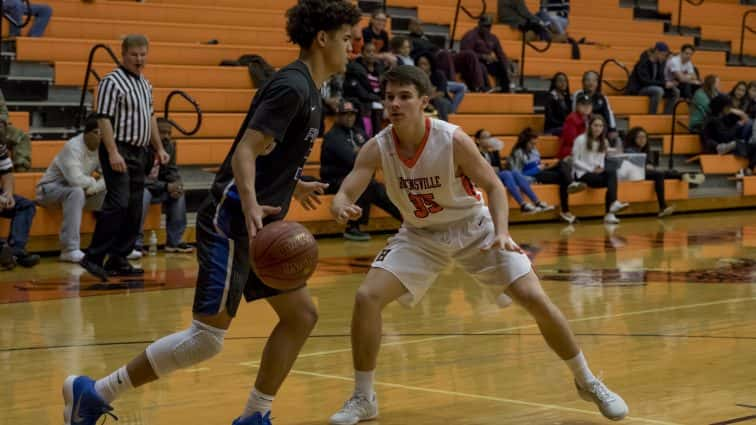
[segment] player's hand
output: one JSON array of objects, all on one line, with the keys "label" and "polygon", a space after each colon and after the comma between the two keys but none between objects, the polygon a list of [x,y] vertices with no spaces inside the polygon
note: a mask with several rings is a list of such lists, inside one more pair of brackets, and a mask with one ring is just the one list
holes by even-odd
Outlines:
[{"label": "player's hand", "polygon": [[306,210],[313,210],[322,203],[319,196],[324,194],[329,185],[326,183],[315,181],[308,181],[298,180],[293,196]]},{"label": "player's hand", "polygon": [[125,161],[118,151],[115,151],[109,154],[109,161],[111,168],[115,171],[119,173],[124,173],[127,171],[127,167]]},{"label": "player's hand", "polygon": [[259,205],[255,203],[249,212],[246,219],[248,234],[250,241],[255,237],[258,231],[262,229],[263,225],[262,223],[264,218],[268,216],[277,214],[281,211],[281,207],[277,207],[266,205]]},{"label": "player's hand", "polygon": [[163,149],[161,149],[161,150],[157,152],[159,162],[163,165],[168,164],[170,160],[170,155]]},{"label": "player's hand", "polygon": [[497,235],[495,239],[487,246],[481,249],[485,251],[494,249],[507,250],[505,251],[520,253],[525,255],[525,251],[512,239],[510,235],[506,234],[500,234],[502,235]]},{"label": "player's hand", "polygon": [[354,204],[350,204],[352,205],[347,205],[341,208],[336,216],[336,221],[341,224],[345,224],[349,221],[353,221],[359,219],[362,214],[362,209],[358,206]]}]

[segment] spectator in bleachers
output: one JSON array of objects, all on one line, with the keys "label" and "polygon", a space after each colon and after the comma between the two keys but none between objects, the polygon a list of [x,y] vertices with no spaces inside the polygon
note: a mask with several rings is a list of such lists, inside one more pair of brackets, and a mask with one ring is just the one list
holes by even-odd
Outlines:
[{"label": "spectator in bleachers", "polygon": [[429,75],[431,82],[437,90],[437,92],[443,94],[443,97],[451,102],[449,106],[449,113],[456,113],[464,98],[467,87],[464,83],[460,83],[456,81],[448,80],[445,74],[439,70],[437,60],[430,52],[422,53],[415,57],[415,63]]},{"label": "spectator in bleachers", "polygon": [[363,49],[364,43],[363,33],[359,26],[354,26],[351,32],[352,38],[351,42],[352,46],[352,50],[349,54],[349,59],[353,60],[360,56]]},{"label": "spectator in bleachers", "polygon": [[396,57],[396,65],[407,65],[414,66],[415,64],[413,59],[410,55],[412,50],[411,43],[408,37],[399,35],[392,38],[390,43],[392,52]]},{"label": "spectator in bleachers", "polygon": [[[7,269],[13,268],[17,264],[30,268],[39,262],[40,258],[37,254],[29,254],[26,250],[26,245],[34,216],[37,211],[33,201],[13,193],[14,189],[15,179],[13,172],[13,164],[10,158],[10,153],[5,144],[0,142],[0,190],[0,217],[11,219],[9,236],[5,242],[0,244],[0,266]],[[5,123],[0,121],[0,129],[4,131]]]},{"label": "spectator in bleachers", "polygon": [[748,95],[748,106],[745,112],[752,120],[756,119],[756,80],[749,82],[747,91]]},{"label": "spectator in bleachers", "polygon": [[586,184],[573,181],[571,165],[566,161],[560,161],[556,164],[547,168],[541,161],[541,155],[537,148],[538,135],[528,127],[519,134],[517,142],[514,147],[510,159],[510,170],[521,173],[530,181],[545,184],[559,184],[560,212],[560,217],[569,224],[575,223],[576,218],[570,211],[568,194],[578,192],[585,189]]},{"label": "spectator in bleachers", "polygon": [[343,88],[344,78],[343,74],[336,74],[326,81],[321,88],[321,95],[324,105],[324,115],[332,115],[336,114],[339,102],[343,95]]},{"label": "spectator in bleachers", "polygon": [[34,18],[29,30],[27,36],[32,37],[39,37],[43,36],[52,15],[52,8],[48,5],[41,3],[29,3],[29,9],[27,10],[26,5],[23,0],[3,0],[3,13],[7,15],[15,21],[10,23],[9,35],[13,37],[21,36],[21,28],[17,24],[21,24],[25,20],[24,15],[30,14]]},{"label": "spectator in bleachers", "polygon": [[669,58],[665,65],[665,81],[676,81],[681,98],[690,99],[701,84],[697,71],[692,61],[693,54],[695,53],[695,47],[690,44],[684,44],[681,48],[680,53]]},{"label": "spectator in bleachers", "polygon": [[[352,169],[359,149],[367,142],[367,138],[359,128],[355,127],[355,121],[357,117],[357,109],[351,101],[341,101],[336,122],[329,132],[325,134],[320,159],[320,172],[321,180],[329,185],[325,192],[330,194],[337,193],[344,179]],[[360,226],[368,223],[370,208],[373,203],[401,222],[401,214],[388,197],[384,185],[373,179],[363,194],[356,203],[362,210],[362,215],[358,221],[349,221],[343,235],[345,239],[356,241],[365,241],[370,239],[369,234],[362,232]]]},{"label": "spectator in bleachers", "polygon": [[627,134],[623,145],[625,153],[642,153],[646,154],[646,161],[645,180],[653,181],[659,207],[658,217],[662,218],[670,215],[674,213],[676,207],[666,204],[664,179],[681,179],[682,175],[675,170],[666,170],[658,169],[652,162],[652,158],[649,151],[648,134],[642,127],[633,127]]},{"label": "spectator in bleachers", "polygon": [[421,22],[416,18],[410,18],[408,26],[408,37],[411,43],[411,55],[414,56],[425,51],[429,51],[435,53],[441,49],[430,40],[428,36],[424,32]]},{"label": "spectator in bleachers", "polygon": [[[492,136],[486,129],[479,129],[475,134],[475,141],[479,148],[481,154],[493,168],[504,185],[507,189],[508,193],[518,204],[523,214],[531,214],[553,210],[553,206],[541,201],[533,191],[529,180],[519,171],[503,169],[499,152],[503,144]],[[533,202],[526,202],[521,193],[523,193]]]},{"label": "spectator in bleachers", "polygon": [[664,96],[665,100],[664,114],[671,114],[675,104],[679,98],[680,94],[677,81],[666,81],[664,74],[666,60],[669,54],[669,48],[667,44],[663,42],[657,42],[652,50],[642,54],[640,60],[634,67],[630,77],[627,90],[630,95],[643,95],[649,97],[649,114],[657,114],[659,103]]},{"label": "spectator in bleachers", "polygon": [[[478,26],[470,30],[463,36],[460,46],[460,51],[469,51],[474,52],[485,70],[496,78],[498,86],[491,91],[506,92],[510,92],[510,64],[497,36],[491,33],[492,21],[491,16],[485,15],[479,19]],[[483,84],[487,87],[488,83],[487,78],[484,78]]]},{"label": "spectator in bleachers", "polygon": [[136,240],[135,247],[128,259],[132,260],[140,258],[143,250],[144,234],[143,227],[151,204],[161,204],[166,217],[166,240],[165,251],[169,253],[192,253],[194,248],[182,240],[187,224],[187,210],[183,182],[176,165],[177,151],[176,143],[172,138],[172,125],[163,117],[157,119],[158,128],[163,146],[170,158],[167,164],[154,163],[152,171],[146,178],[142,205],[143,209],[139,230],[139,234]]},{"label": "spectator in bleachers", "polygon": [[63,218],[59,236],[61,252],[59,257],[60,261],[76,263],[82,260],[85,254],[80,250],[80,227],[83,210],[93,211],[99,210],[103,202],[106,189],[104,179],[93,177],[93,173],[100,168],[98,152],[101,141],[101,135],[96,116],[92,115],[85,120],[84,132],[68,140],[52,161],[36,186],[36,202],[44,207],[61,209]]},{"label": "spectator in bleachers", "polygon": [[756,143],[749,143],[753,137],[753,123],[743,111],[734,107],[733,101],[728,95],[719,95],[710,101],[710,113],[701,135],[704,153],[733,154],[749,159],[748,168],[752,170],[756,167]]},{"label": "spectator in bleachers", "polygon": [[347,65],[343,89],[343,98],[356,99],[360,105],[361,119],[358,125],[370,137],[380,129],[380,115],[382,111],[380,91],[380,78],[384,70],[383,63],[376,57],[376,46],[372,43],[365,43],[361,56]]},{"label": "spectator in bleachers", "polygon": [[372,15],[368,26],[362,29],[364,43],[367,44],[371,43],[375,45],[377,53],[387,53],[389,50],[389,35],[385,28],[386,28],[387,18],[386,14],[380,10],[376,10]]},{"label": "spectator in bleachers", "polygon": [[711,74],[705,77],[703,83],[702,87],[697,90],[694,95],[689,108],[689,127],[692,132],[701,132],[706,118],[710,112],[710,101],[720,93],[720,80],[718,76]]},{"label": "spectator in bleachers", "polygon": [[572,102],[572,108],[575,109],[576,105],[576,99],[582,94],[588,95],[592,103],[592,113],[601,115],[608,125],[607,139],[611,142],[615,142],[618,136],[617,129],[616,119],[608,99],[604,94],[599,91],[599,74],[594,71],[588,71],[583,74],[582,81],[582,89],[578,91],[573,95]]},{"label": "spectator in bleachers", "polygon": [[543,21],[548,23],[548,26],[551,32],[556,35],[566,35],[567,33],[569,9],[569,0],[542,0],[540,9],[536,16]]},{"label": "spectator in bleachers", "polygon": [[0,135],[0,137],[10,151],[15,171],[20,172],[28,171],[31,167],[31,143],[29,135],[18,128],[13,126],[9,121],[9,113],[5,99],[2,92],[0,90],[0,121],[5,123],[3,132]]},{"label": "spectator in bleachers", "polygon": [[617,188],[618,182],[616,170],[606,168],[606,155],[609,145],[605,133],[606,125],[601,115],[592,115],[588,122],[586,132],[575,139],[572,149],[573,171],[576,178],[593,188],[606,188],[604,222],[608,224],[618,224],[619,220],[615,214],[629,206],[629,204],[617,200]]},{"label": "spectator in bleachers", "polygon": [[565,73],[559,72],[552,77],[547,100],[545,107],[544,116],[545,114],[544,131],[546,134],[557,135],[561,134],[562,128],[567,117],[572,111],[572,102],[570,98],[569,80]]},{"label": "spectator in bleachers", "polygon": [[732,99],[733,107],[742,111],[746,111],[748,108],[749,99],[748,98],[748,87],[745,81],[738,81],[729,93],[730,98]]},{"label": "spectator in bleachers", "polygon": [[[417,67],[424,71],[429,76],[433,89],[430,98],[430,103],[437,113],[440,120],[448,121],[448,115],[454,111],[452,101],[448,93],[447,80],[443,73],[439,72],[436,68],[435,60],[431,53],[421,53],[415,60]],[[462,96],[464,96],[464,92],[461,92]]]},{"label": "spectator in bleachers", "polygon": [[580,135],[585,133],[588,121],[593,109],[593,102],[591,97],[586,94],[582,93],[576,96],[574,111],[569,114],[565,120],[560,137],[560,147],[557,156],[560,160],[568,157],[572,154],[573,146],[575,139]]}]

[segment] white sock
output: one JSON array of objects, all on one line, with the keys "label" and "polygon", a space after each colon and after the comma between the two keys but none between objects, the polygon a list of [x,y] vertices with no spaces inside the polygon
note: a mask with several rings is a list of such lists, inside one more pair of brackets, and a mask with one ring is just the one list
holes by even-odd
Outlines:
[{"label": "white sock", "polygon": [[374,378],[375,370],[369,371],[359,371],[355,370],[355,393],[359,393],[368,397],[372,396],[374,392],[373,382]]},{"label": "white sock", "polygon": [[109,375],[95,382],[95,391],[109,404],[124,392],[133,388],[133,387],[125,365]]},{"label": "white sock", "polygon": [[251,392],[244,410],[240,418],[244,418],[252,416],[255,412],[259,412],[263,416],[271,410],[272,403],[275,397],[275,396],[268,395],[261,392],[254,388]]},{"label": "white sock", "polygon": [[575,378],[582,387],[596,379],[588,367],[586,360],[581,350],[575,357],[564,361],[571,370]]}]

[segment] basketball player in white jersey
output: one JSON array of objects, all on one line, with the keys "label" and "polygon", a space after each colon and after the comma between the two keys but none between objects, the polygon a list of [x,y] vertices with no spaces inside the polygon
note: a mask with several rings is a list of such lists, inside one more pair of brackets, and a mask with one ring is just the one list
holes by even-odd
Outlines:
[{"label": "basketball player in white jersey", "polygon": [[[543,291],[527,257],[509,235],[507,194],[493,170],[483,159],[471,138],[455,125],[424,117],[423,112],[429,101],[431,83],[422,71],[412,66],[400,66],[384,75],[385,105],[391,124],[372,139],[360,150],[353,169],[344,181],[332,204],[332,214],[341,222],[358,219],[362,210],[355,204],[377,169],[382,169],[388,195],[402,213],[405,222],[375,259],[362,286],[357,291],[351,328],[355,381],[355,392],[329,421],[334,425],[351,425],[378,417],[378,407],[373,382],[382,329],[381,309],[394,300],[409,306],[418,303],[442,270],[452,259],[478,281],[486,286],[497,287],[525,308],[535,319],[547,343],[567,364],[573,373],[578,393],[585,400],[594,402],[605,417],[618,421],[627,415],[628,407],[620,396],[612,392],[592,374],[564,316]],[[472,181],[487,193],[489,204],[487,208]]]}]

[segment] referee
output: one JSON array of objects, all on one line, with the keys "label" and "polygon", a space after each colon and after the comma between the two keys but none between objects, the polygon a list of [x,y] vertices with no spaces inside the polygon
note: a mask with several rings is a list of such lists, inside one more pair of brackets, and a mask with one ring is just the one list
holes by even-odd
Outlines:
[{"label": "referee", "polygon": [[98,124],[102,134],[103,143],[99,146],[99,157],[107,190],[101,214],[98,216],[92,241],[80,265],[90,273],[104,281],[110,276],[138,276],[143,274],[143,270],[132,266],[126,258],[133,248],[140,229],[145,174],[152,165],[154,150],[161,164],[167,163],[170,157],[163,148],[153,110],[152,86],[142,74],[148,51],[148,39],[142,35],[127,35],[122,43],[122,65],[104,77],[99,83],[97,95]]}]

